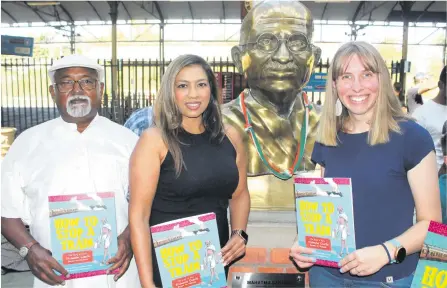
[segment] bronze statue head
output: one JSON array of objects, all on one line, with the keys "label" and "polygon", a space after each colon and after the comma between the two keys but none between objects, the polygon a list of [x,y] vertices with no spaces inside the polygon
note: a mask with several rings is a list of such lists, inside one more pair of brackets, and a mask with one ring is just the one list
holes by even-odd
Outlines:
[{"label": "bronze statue head", "polygon": [[241,29],[239,46],[232,47],[232,58],[241,73],[245,75],[250,88],[259,90],[269,95],[269,102],[278,105],[282,103],[283,91],[290,95],[297,94],[308,81],[315,65],[319,62],[321,50],[312,44],[313,28],[313,21],[310,11],[302,4],[297,1],[269,0],[256,5],[244,18]]}]

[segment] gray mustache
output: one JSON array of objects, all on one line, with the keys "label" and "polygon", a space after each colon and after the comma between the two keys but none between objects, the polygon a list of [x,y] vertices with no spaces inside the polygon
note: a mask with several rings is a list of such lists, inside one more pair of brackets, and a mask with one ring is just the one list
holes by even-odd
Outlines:
[{"label": "gray mustache", "polygon": [[68,103],[71,103],[72,101],[81,100],[85,100],[89,101],[91,99],[87,96],[83,95],[71,95],[73,96],[69,96],[69,98],[67,100]]}]

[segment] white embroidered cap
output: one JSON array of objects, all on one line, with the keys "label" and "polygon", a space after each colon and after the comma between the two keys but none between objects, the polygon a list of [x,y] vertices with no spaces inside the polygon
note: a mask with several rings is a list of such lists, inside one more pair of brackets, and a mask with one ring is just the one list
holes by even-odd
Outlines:
[{"label": "white embroidered cap", "polygon": [[76,67],[83,67],[93,69],[97,71],[98,75],[98,79],[100,82],[104,82],[104,70],[102,66],[98,64],[93,60],[85,56],[81,55],[69,55],[55,61],[51,67],[48,72],[51,82],[51,84],[55,83],[54,75],[57,70],[65,68]]}]

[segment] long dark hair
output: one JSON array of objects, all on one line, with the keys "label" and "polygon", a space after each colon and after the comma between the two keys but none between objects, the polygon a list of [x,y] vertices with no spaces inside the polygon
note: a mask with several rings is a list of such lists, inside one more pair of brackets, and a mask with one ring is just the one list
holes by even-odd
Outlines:
[{"label": "long dark hair", "polygon": [[187,66],[196,65],[200,65],[206,73],[210,88],[211,95],[209,104],[202,115],[202,119],[205,129],[210,135],[210,143],[217,144],[221,142],[224,136],[224,131],[219,101],[219,94],[215,75],[207,62],[201,57],[194,55],[182,55],[173,60],[168,67],[162,79],[160,88],[158,92],[154,107],[154,119],[155,126],[161,130],[163,139],[169,150],[174,160],[177,177],[185,165],[180,147],[180,141],[178,137],[178,132],[184,128],[181,127],[182,121],[182,115],[175,102],[175,79],[180,71]]}]

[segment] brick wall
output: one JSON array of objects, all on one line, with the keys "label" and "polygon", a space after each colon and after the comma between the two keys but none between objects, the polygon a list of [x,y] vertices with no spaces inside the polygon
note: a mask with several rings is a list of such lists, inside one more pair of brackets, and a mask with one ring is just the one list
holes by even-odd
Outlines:
[{"label": "brick wall", "polygon": [[[246,253],[245,257],[233,265],[230,269],[228,279],[232,279],[231,272],[250,273],[300,273],[289,258],[289,248],[275,248],[253,247],[247,247]],[[308,280],[306,274],[306,287],[308,287]]]}]

